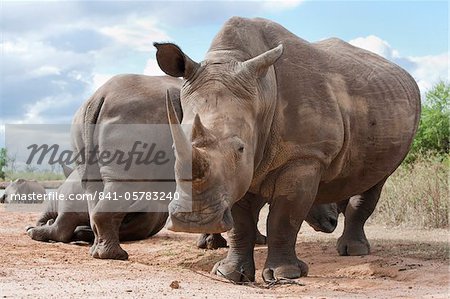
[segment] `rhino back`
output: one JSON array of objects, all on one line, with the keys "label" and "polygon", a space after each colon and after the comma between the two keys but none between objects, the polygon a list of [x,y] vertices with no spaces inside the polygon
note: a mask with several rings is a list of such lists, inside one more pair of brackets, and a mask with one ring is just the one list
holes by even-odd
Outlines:
[{"label": "rhino back", "polygon": [[125,74],[116,76],[111,79],[100,88],[94,95],[95,98],[105,98],[97,123],[134,124],[168,124],[166,109],[165,106],[166,90],[170,91],[172,100],[176,101],[175,105],[181,114],[181,107],[179,103],[179,91],[181,87],[181,80],[167,76],[155,77],[140,75]]}]

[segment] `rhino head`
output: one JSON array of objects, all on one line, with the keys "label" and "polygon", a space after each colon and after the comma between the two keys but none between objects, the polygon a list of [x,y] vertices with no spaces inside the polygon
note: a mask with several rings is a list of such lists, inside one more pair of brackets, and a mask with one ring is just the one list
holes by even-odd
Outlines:
[{"label": "rhino head", "polygon": [[282,45],[256,56],[245,59],[224,55],[211,56],[201,63],[194,62],[177,46],[171,43],[163,44],[154,43],[157,49],[157,60],[160,67],[166,74],[185,79],[180,95],[183,112],[182,124],[192,124],[191,129],[182,128],[168,96],[167,103],[168,115],[173,139],[176,158],[175,170],[177,182],[177,191],[180,195],[180,199],[169,204],[169,230],[199,233],[220,233],[232,228],[231,206],[245,195],[251,185],[255,169],[262,160],[265,142],[269,134],[270,127],[267,123],[273,116],[275,107],[276,89],[275,73],[272,66],[283,53]]}]

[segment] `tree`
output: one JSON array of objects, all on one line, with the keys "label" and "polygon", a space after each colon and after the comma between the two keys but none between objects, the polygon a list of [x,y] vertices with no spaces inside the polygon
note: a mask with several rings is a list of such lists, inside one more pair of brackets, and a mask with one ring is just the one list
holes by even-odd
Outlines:
[{"label": "tree", "polygon": [[442,81],[437,84],[425,94],[425,100],[422,104],[422,110],[420,124],[414,140],[408,161],[414,160],[417,156],[422,154],[447,155],[449,151],[450,127],[450,84]]}]

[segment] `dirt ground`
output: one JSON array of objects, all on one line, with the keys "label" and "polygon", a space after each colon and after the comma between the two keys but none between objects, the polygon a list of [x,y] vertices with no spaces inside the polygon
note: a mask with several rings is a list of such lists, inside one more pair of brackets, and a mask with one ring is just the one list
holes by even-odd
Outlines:
[{"label": "dirt ground", "polygon": [[342,231],[342,218],[338,229],[332,234],[316,233],[305,224],[300,233],[297,248],[298,255],[310,265],[309,277],[296,280],[299,284],[276,285],[269,287],[262,282],[261,273],[267,251],[265,246],[257,247],[255,252],[257,283],[244,286],[234,284],[209,274],[214,263],[225,257],[227,249],[209,251],[195,248],[196,235],[174,233],[164,230],[154,237],[146,240],[123,244],[123,248],[129,252],[129,261],[97,260],[88,255],[88,246],[58,243],[42,243],[31,240],[25,233],[25,226],[35,223],[38,213],[17,213],[7,212],[0,206],[0,278],[0,297],[53,298],[79,297],[92,298],[254,298],[276,297],[281,298],[348,298],[361,297],[384,298],[449,298],[449,261],[448,230],[420,230],[387,228],[377,225],[368,225],[366,231],[372,246],[372,254],[364,257],[339,257],[333,245]]}]

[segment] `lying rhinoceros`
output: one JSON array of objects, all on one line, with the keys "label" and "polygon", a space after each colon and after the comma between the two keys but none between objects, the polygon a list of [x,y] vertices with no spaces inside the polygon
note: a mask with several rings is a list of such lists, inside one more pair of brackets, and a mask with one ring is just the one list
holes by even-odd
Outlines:
[{"label": "lying rhinoceros", "polygon": [[46,194],[44,187],[34,180],[17,179],[12,182],[6,187],[5,191],[0,200],[0,203],[38,203],[43,202],[44,198]]},{"label": "lying rhinoceros", "polygon": [[[84,194],[81,184],[81,180],[77,171],[73,170],[66,166],[63,166],[66,179],[62,185],[58,188],[57,193],[62,195],[63,200],[53,201],[48,201],[46,209],[38,220],[36,226],[27,228],[28,235],[33,239],[39,241],[53,241],[64,242],[79,241],[94,242],[94,234],[90,226],[90,221],[88,211],[88,204],[86,200],[73,200],[76,195]],[[119,237],[120,241],[126,241],[139,240],[150,237],[160,231],[164,225],[167,215],[161,214],[159,218],[153,213],[129,213],[124,218],[119,228]]]},{"label": "lying rhinoceros", "polygon": [[[181,85],[181,80],[165,76],[161,77],[154,77],[139,75],[120,75],[111,79],[98,89],[82,106],[77,112],[74,118],[72,128],[72,141],[76,155],[81,154],[84,160],[78,161],[77,169],[82,181],[82,186],[86,193],[97,196],[92,200],[87,201],[91,226],[95,236],[94,242],[89,253],[96,258],[127,259],[128,255],[119,245],[119,229],[131,209],[133,213],[146,213],[146,217],[153,219],[153,226],[150,230],[155,231],[162,228],[167,218],[167,201],[153,202],[144,201],[136,202],[123,200],[126,195],[131,196],[131,192],[149,194],[153,191],[151,183],[146,177],[137,177],[134,168],[127,168],[117,163],[102,163],[94,161],[100,155],[94,150],[95,146],[104,153],[109,153],[114,155],[122,153],[122,158],[130,149],[130,145],[126,138],[142,138],[136,130],[143,127],[147,129],[150,125],[167,124],[168,120],[164,105],[165,95],[167,89],[175,99],[179,97],[179,92]],[[110,196],[120,196],[121,200],[100,200],[99,194]],[[173,176],[171,181],[166,182],[167,193],[174,191],[175,186]],[[175,103],[177,116],[181,118],[181,106]],[[141,165],[140,172],[144,167],[144,174],[156,174]],[[170,136],[162,136],[172,143]],[[142,140],[133,140],[142,144]]]},{"label": "lying rhinoceros", "polygon": [[[345,212],[345,229],[336,246],[341,255],[364,255],[369,253],[369,245],[364,232],[364,223],[374,210],[385,181],[400,164],[408,152],[418,125],[420,113],[420,92],[413,78],[400,67],[377,55],[351,45],[336,38],[310,43],[296,36],[278,24],[264,19],[248,19],[235,17],[228,20],[214,39],[204,61],[198,63],[189,58],[178,46],[170,43],[156,43],[158,64],[165,73],[175,77],[183,77],[184,81],[180,96],[183,109],[183,124],[193,124],[192,128],[181,127],[169,99],[167,105],[176,154],[177,191],[184,196],[169,205],[169,230],[197,233],[219,233],[229,230],[230,249],[226,258],[215,265],[212,272],[235,281],[254,280],[255,268],[253,257],[256,221],[254,210],[261,207],[260,201],[270,203],[267,225],[268,256],[262,274],[266,281],[282,278],[297,278],[308,274],[308,266],[297,257],[295,246],[299,229],[313,203],[328,203],[349,200]],[[192,158],[192,180],[186,180],[185,162]],[[192,196],[182,191],[192,189]]]}]

